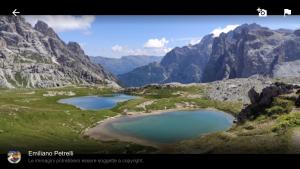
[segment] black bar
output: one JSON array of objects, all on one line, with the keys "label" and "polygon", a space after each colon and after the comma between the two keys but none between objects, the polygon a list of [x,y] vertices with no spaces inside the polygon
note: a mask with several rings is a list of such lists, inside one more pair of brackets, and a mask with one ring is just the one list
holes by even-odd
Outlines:
[{"label": "black bar", "polygon": [[[299,162],[300,158],[300,155],[295,155],[287,154],[283,155],[279,154],[264,154],[266,155],[258,154],[247,155],[239,154],[208,154],[204,155],[188,154],[185,155],[181,154],[165,154],[149,155],[143,154],[139,155],[135,154],[118,154],[96,155],[76,155],[73,157],[29,157],[26,155],[22,155],[21,161],[17,164],[10,164],[6,159],[5,155],[1,154],[0,162],[1,166],[14,167],[18,167],[23,166],[32,168],[44,166],[66,166],[83,167],[98,166],[98,168],[105,167],[132,168],[136,168],[149,167],[158,168],[165,167],[169,168],[173,167],[194,168],[204,168],[205,166],[209,166],[209,168],[218,167],[243,168],[245,167],[250,168],[259,168],[264,167],[268,168],[271,166],[286,168],[291,167]],[[107,163],[103,162],[87,163],[57,163],[54,161],[58,159],[61,161],[61,159],[70,160],[68,161],[79,159],[87,159],[91,160],[94,159],[98,160],[107,161]],[[28,162],[36,159],[53,159],[53,161],[48,163],[40,163]],[[122,160],[137,160],[137,163],[131,162],[133,163],[122,162]]]},{"label": "black bar", "polygon": [[14,9],[18,9],[21,15],[36,15],[43,14],[56,15],[60,14],[65,15],[85,15],[89,14],[94,15],[162,15],[170,14],[173,15],[257,15],[256,9],[260,7],[268,10],[268,15],[282,15],[284,8],[292,9],[294,15],[300,14],[300,7],[295,0],[274,1],[268,0],[194,0],[178,0],[174,1],[164,0],[53,0],[45,1],[37,0],[15,1],[10,0],[1,5],[0,15],[11,15]]}]

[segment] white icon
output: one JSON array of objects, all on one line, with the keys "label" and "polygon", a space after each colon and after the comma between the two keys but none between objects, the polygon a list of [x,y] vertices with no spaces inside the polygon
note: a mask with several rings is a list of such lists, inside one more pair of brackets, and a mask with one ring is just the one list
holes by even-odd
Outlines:
[{"label": "white icon", "polygon": [[11,13],[15,16],[17,16],[17,14],[21,13],[16,11],[18,10],[16,9]]},{"label": "white icon", "polygon": [[258,13],[258,16],[261,17],[267,17],[267,10],[259,8],[257,9]]},{"label": "white icon", "polygon": [[289,9],[284,9],[284,16],[289,15],[291,15],[291,10]]}]

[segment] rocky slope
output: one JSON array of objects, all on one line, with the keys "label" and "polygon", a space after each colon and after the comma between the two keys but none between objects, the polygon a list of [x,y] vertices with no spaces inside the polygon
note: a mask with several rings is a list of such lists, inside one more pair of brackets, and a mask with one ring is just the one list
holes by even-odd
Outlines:
[{"label": "rocky slope", "polygon": [[94,63],[99,64],[109,71],[115,75],[123,74],[131,71],[138,67],[140,67],[148,64],[154,62],[161,62],[159,61],[163,58],[159,56],[150,56],[136,55],[132,55],[130,56],[124,56],[120,58],[108,58],[99,56],[95,57],[90,57],[90,60]]},{"label": "rocky slope", "polygon": [[268,78],[266,77],[254,75],[248,78],[241,78],[229,79],[220,81],[216,81],[208,83],[203,83],[209,86],[208,88],[207,95],[210,99],[224,101],[228,100],[233,101],[241,102],[245,104],[251,103],[250,102],[250,100],[248,96],[248,92],[251,88],[255,88],[256,92],[261,92],[263,88],[267,87],[273,83],[273,79]]},{"label": "rocky slope", "polygon": [[299,76],[299,62],[293,62],[300,59],[300,37],[297,33],[298,31],[285,30],[281,29],[277,30],[273,30],[256,24],[243,24],[227,34],[223,33],[218,37],[214,39],[212,54],[208,63],[205,69],[202,81],[206,82],[225,79],[229,79],[243,77],[248,77],[257,74],[272,76],[284,76],[288,75],[295,76]]},{"label": "rocky slope", "polygon": [[[122,83],[128,86],[140,86],[151,83],[159,83],[178,82],[182,83],[203,82],[210,82],[220,80],[238,78],[247,78],[254,75],[261,75],[271,77],[295,77],[300,76],[300,30],[290,30],[282,29],[274,30],[255,24],[243,24],[232,31],[225,33],[221,33],[219,37],[214,38],[210,35],[205,36],[200,43],[193,46],[188,46],[174,49],[165,55],[160,64],[153,64],[138,68],[128,73],[119,76]],[[143,78],[138,81],[133,78],[138,75],[137,76]],[[157,74],[159,68],[161,74]],[[153,69],[157,73],[152,73]]]},{"label": "rocky slope", "polygon": [[108,85],[117,86],[115,77],[106,71],[100,66],[92,63],[81,48],[76,42],[70,42],[67,44],[61,40],[51,27],[39,20],[33,28],[23,17],[4,16],[0,16],[0,87],[6,87],[10,88],[19,87],[25,87],[29,88],[34,87],[56,87],[74,84],[93,85]]}]

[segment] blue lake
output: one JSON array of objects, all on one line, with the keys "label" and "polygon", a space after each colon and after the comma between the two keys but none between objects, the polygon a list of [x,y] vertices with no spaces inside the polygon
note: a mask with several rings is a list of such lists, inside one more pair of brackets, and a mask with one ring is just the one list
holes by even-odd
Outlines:
[{"label": "blue lake", "polygon": [[114,95],[105,97],[95,96],[91,96],[75,97],[64,99],[59,100],[58,102],[61,103],[73,105],[80,108],[80,109],[87,110],[95,110],[110,109],[117,105],[118,102],[121,102],[129,100],[136,98],[136,96],[132,96],[123,94],[116,94]]},{"label": "blue lake", "polygon": [[143,116],[137,117],[125,117],[111,123],[108,126],[111,130],[120,134],[126,135],[160,144],[165,144],[174,143],[183,140],[198,137],[205,134],[214,132],[227,130],[231,127],[233,123],[234,117],[229,114],[223,112],[203,110],[199,110],[195,111],[181,111],[171,112],[154,115]]}]

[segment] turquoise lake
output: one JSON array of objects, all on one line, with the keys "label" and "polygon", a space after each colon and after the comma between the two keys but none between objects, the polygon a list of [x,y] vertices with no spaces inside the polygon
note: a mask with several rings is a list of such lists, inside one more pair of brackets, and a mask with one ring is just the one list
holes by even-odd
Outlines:
[{"label": "turquoise lake", "polygon": [[87,110],[95,110],[110,109],[117,105],[118,102],[121,102],[129,100],[136,98],[136,96],[132,96],[123,94],[113,94],[115,95],[105,97],[95,96],[91,96],[75,97],[64,99],[59,100],[58,102],[61,103],[73,105],[80,108],[80,109]]},{"label": "turquoise lake", "polygon": [[[179,141],[198,137],[202,135],[214,132],[227,130],[232,126],[234,117],[229,114],[220,111],[198,110],[193,111],[177,111],[136,117],[124,116],[117,120],[112,122],[107,125],[112,131],[122,135],[125,135],[159,144],[167,144],[174,143]],[[106,97],[92,96],[74,97],[72,98],[62,99],[58,101],[59,103],[70,104],[85,110],[97,110],[113,108],[119,102],[120,102],[136,98],[137,97],[123,94],[115,94],[115,95]]]},{"label": "turquoise lake", "polygon": [[234,117],[228,114],[223,112],[203,110],[198,110],[196,111],[180,111],[164,113],[155,115],[151,115],[138,117],[125,117],[117,121],[112,122],[109,126],[111,130],[120,134],[126,135],[160,144],[165,144],[174,143],[183,140],[198,137],[205,134],[214,132],[227,130],[231,127],[233,123]]}]

